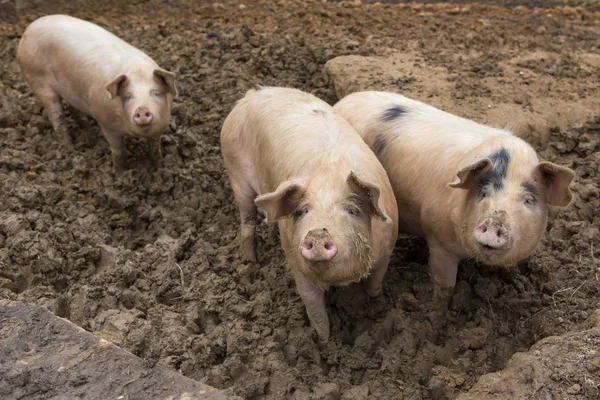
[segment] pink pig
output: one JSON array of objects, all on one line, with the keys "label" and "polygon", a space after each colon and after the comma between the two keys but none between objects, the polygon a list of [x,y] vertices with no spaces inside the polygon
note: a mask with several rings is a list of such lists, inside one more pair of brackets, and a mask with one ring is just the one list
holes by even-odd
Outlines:
[{"label": "pink pig", "polygon": [[260,88],[249,92],[237,104],[224,123],[221,134],[221,145],[226,168],[240,213],[241,221],[241,249],[244,260],[256,261],[254,242],[257,207],[265,211],[268,221],[278,221],[282,244],[299,292],[305,304],[309,318],[322,343],[329,339],[329,323],[324,300],[325,290],[332,285],[345,285],[366,278],[365,289],[370,296],[378,296],[382,290],[382,283],[397,236],[397,208],[391,185],[383,167],[355,130],[326,103],[309,94],[294,89],[280,88]]},{"label": "pink pig", "polygon": [[168,127],[173,99],[177,94],[174,74],[161,68],[146,54],[96,25],[79,19],[63,15],[52,15],[36,19],[25,31],[18,47],[17,58],[23,74],[33,92],[41,102],[56,132],[65,146],[72,147],[72,143],[65,119],[61,98],[69,104],[75,117],[79,119],[81,113],[94,117],[100,126],[112,150],[114,167],[119,171],[125,168],[123,136],[129,135],[146,139],[150,150],[150,155],[157,164],[161,163],[160,137]]},{"label": "pink pig", "polygon": [[426,238],[430,255],[430,265],[434,283],[434,303],[443,310],[447,305],[456,282],[457,268],[460,260],[469,257],[490,265],[509,266],[527,257],[536,249],[546,228],[549,206],[566,206],[573,200],[569,185],[574,177],[573,170],[548,162],[540,162],[533,148],[524,141],[505,130],[491,128],[447,113],[397,94],[381,92],[359,92],[347,96],[334,106],[334,110],[346,118],[375,152],[388,173],[398,202],[399,224],[403,231]]}]

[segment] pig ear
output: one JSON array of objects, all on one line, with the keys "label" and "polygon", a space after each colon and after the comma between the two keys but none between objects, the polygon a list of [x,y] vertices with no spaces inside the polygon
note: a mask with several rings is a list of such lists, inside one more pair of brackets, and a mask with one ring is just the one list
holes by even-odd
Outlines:
[{"label": "pig ear", "polygon": [[536,168],[534,174],[535,179],[545,185],[547,202],[549,205],[563,207],[569,205],[573,198],[573,195],[569,187],[569,185],[574,178],[575,174],[571,169],[549,162],[540,162]]},{"label": "pig ear", "polygon": [[159,68],[153,71],[154,76],[158,79],[158,81],[166,85],[168,90],[174,97],[178,97],[178,91],[176,85],[176,74]]},{"label": "pig ear", "polygon": [[492,161],[487,158],[482,158],[476,160],[470,164],[463,168],[458,171],[455,180],[448,185],[453,188],[469,189],[471,186],[481,174],[489,170],[492,166]]},{"label": "pig ear", "polygon": [[384,221],[388,221],[388,216],[383,212],[379,205],[380,189],[377,185],[360,179],[354,172],[350,172],[346,180],[352,191],[356,193],[360,196],[367,199],[367,204],[369,204],[372,215]]},{"label": "pig ear", "polygon": [[268,193],[260,196],[255,199],[255,203],[258,208],[262,209],[267,213],[267,222],[276,222],[281,218],[294,212],[299,201],[305,192],[307,187],[307,183],[305,179],[296,179],[282,182],[274,192]]},{"label": "pig ear", "polygon": [[123,85],[127,81],[128,77],[124,74],[120,74],[105,85],[105,89],[109,92],[110,96],[110,99],[114,99],[116,97],[120,95],[119,92]]}]

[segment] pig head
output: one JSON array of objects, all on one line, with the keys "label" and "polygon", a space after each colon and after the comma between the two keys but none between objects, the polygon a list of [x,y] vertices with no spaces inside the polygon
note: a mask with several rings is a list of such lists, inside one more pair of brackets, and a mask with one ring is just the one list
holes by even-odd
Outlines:
[{"label": "pig head", "polygon": [[477,159],[458,171],[456,180],[448,186],[458,189],[466,190],[465,203],[462,213],[460,239],[469,256],[490,265],[509,266],[529,256],[536,248],[545,230],[549,210],[549,206],[566,206],[573,200],[569,185],[574,176],[573,170],[548,162],[539,162],[525,158],[518,148],[511,151],[503,146],[487,156]]},{"label": "pig head", "polygon": [[379,206],[380,188],[376,185],[361,179],[353,172],[340,174],[330,172],[311,177],[285,181],[273,192],[262,195],[255,200],[257,206],[266,211],[268,221],[279,221],[283,245],[288,261],[293,264],[295,270],[308,279],[315,287],[326,289],[332,285],[342,285],[359,281],[369,274],[373,261],[373,252],[371,218],[389,219]]},{"label": "pig head", "polygon": [[128,71],[120,74],[106,83],[105,88],[111,100],[117,103],[119,114],[123,116],[122,122],[130,135],[142,138],[150,138],[162,135],[168,128],[173,100],[177,95],[177,91],[174,73],[148,65],[142,64],[134,65]]}]

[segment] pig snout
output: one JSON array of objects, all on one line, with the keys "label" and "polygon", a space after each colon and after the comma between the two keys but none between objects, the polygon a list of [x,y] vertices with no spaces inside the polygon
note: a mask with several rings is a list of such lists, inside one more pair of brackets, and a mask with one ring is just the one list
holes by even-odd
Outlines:
[{"label": "pig snout", "polygon": [[152,122],[153,116],[151,112],[145,107],[138,107],[135,111],[133,117],[134,122],[138,125],[144,126],[149,124]]},{"label": "pig snout", "polygon": [[304,258],[312,262],[324,262],[331,261],[336,256],[338,249],[334,241],[326,229],[315,229],[308,232],[301,244],[301,253]]},{"label": "pig snout", "polygon": [[488,217],[475,229],[475,240],[482,246],[487,249],[504,249],[508,246],[509,240],[509,236],[508,231],[502,221],[496,217]]}]

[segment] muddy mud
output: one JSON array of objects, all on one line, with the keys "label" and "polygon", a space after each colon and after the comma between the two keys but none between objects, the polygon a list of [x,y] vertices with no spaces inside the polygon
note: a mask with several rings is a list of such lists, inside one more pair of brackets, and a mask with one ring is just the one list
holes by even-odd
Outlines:
[{"label": "muddy mud", "polygon": [[[527,136],[544,158],[576,170],[575,203],[551,221],[544,241],[533,257],[513,268],[492,268],[469,262],[462,263],[451,308],[442,325],[431,306],[432,289],[424,240],[401,235],[379,298],[370,299],[360,285],[334,289],[326,296],[331,324],[331,341],[319,349],[283,257],[275,227],[261,222],[258,234],[259,265],[242,264],[238,250],[238,215],[219,150],[220,126],[237,99],[256,84],[298,87],[334,104],[337,92],[324,64],[338,56],[381,57],[404,52],[420,56],[427,68],[443,68],[441,94],[431,98],[435,105],[477,120],[482,98],[494,98],[496,104],[518,105],[524,113],[544,101],[544,94],[564,102],[598,98],[599,75],[600,14],[591,7],[554,7],[516,6],[500,1],[489,4],[422,4],[370,5],[300,1],[229,1],[211,2],[150,0],[143,2],[66,2],[20,9],[17,20],[0,22],[0,297],[40,305],[140,357],[178,371],[188,377],[247,399],[452,399],[472,388],[481,376],[504,369],[515,352],[526,351],[542,338],[581,331],[600,303],[600,186],[600,116],[586,114],[585,121],[547,126],[543,137]],[[76,151],[62,150],[39,105],[21,76],[15,57],[20,34],[38,15],[65,12],[101,25],[150,54],[161,66],[178,74],[179,91],[169,131],[162,139],[165,166],[154,173],[142,141],[127,140],[131,169],[120,175],[114,174],[108,145],[93,120],[84,128],[69,119]],[[564,382],[565,394],[584,399],[600,382],[600,370],[591,363],[586,376],[555,368],[554,382]],[[384,80],[386,90],[400,91],[424,87],[425,75]],[[503,75],[504,68],[518,57],[524,78]],[[517,85],[525,96],[503,98],[495,94]],[[579,385],[579,392],[566,392],[572,385]]]}]

